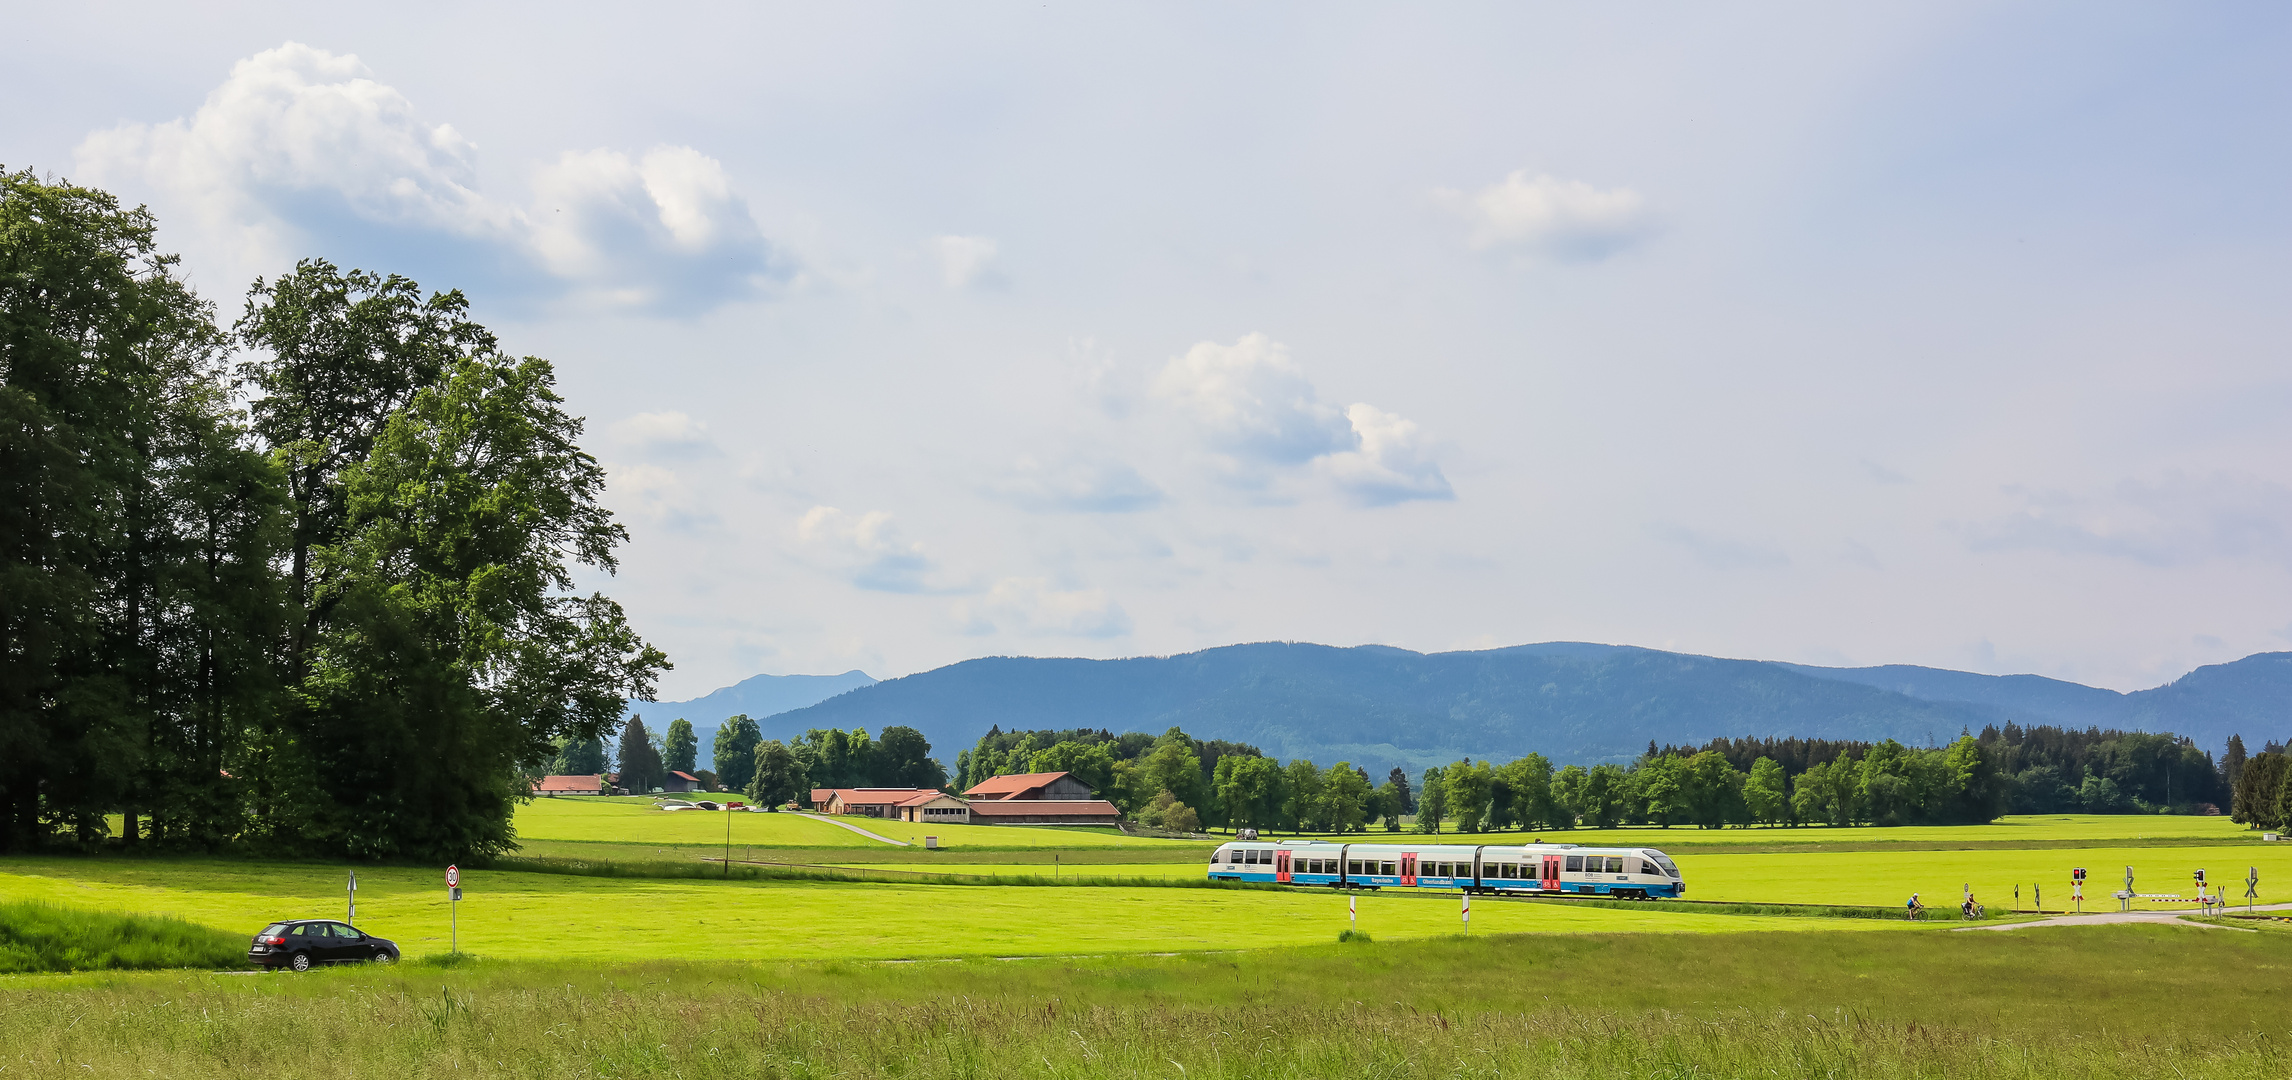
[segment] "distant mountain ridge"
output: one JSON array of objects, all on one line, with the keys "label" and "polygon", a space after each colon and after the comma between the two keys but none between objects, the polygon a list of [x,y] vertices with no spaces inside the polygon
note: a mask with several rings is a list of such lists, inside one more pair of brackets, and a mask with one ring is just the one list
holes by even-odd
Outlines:
[{"label": "distant mountain ridge", "polygon": [[2292,653],[2268,653],[2198,669],[2166,686],[2128,694],[2035,676],[1995,676],[1911,666],[1832,668],[1674,653],[1629,646],[1555,642],[1480,651],[1425,654],[1385,646],[1337,647],[1297,643],[1242,644],[1174,656],[1102,660],[990,656],[869,685],[761,719],[767,737],[787,738],[808,728],[910,726],[922,731],[945,763],[989,729],[1095,727],[1156,732],[1178,725],[1197,737],[1246,741],[1282,758],[1353,761],[1377,774],[1397,764],[1414,770],[1468,756],[1499,761],[1537,751],[1563,764],[1629,760],[1652,742],[1695,745],[1719,736],[1792,736],[1939,743],[1995,722],[2172,731],[2215,751],[2235,732],[2253,746],[2292,734]]}]

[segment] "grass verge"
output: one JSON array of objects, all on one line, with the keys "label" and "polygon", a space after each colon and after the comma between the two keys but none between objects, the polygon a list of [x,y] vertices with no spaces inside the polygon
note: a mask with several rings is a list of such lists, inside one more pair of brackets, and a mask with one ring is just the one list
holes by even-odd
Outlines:
[{"label": "grass verge", "polygon": [[90,911],[37,901],[0,902],[0,973],[55,972],[132,969],[244,967],[247,938],[175,918]]}]

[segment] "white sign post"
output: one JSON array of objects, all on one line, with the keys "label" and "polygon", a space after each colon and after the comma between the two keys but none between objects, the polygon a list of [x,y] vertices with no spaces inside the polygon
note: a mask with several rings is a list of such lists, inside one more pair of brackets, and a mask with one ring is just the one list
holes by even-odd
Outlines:
[{"label": "white sign post", "polygon": [[1470,906],[1470,892],[1462,892],[1461,918],[1465,933],[1469,931],[1469,927],[1471,911]]},{"label": "white sign post", "polygon": [[355,896],[358,886],[355,871],[351,870],[349,874],[347,890],[348,894],[348,908],[346,922],[355,924]]},{"label": "white sign post", "polygon": [[446,882],[449,889],[449,906],[451,922],[451,951],[458,955],[458,903],[461,898],[458,866],[450,864],[446,871]]},{"label": "white sign post", "polygon": [[1348,895],[1349,922],[1351,927],[1357,929],[1358,918],[1357,909],[1357,896]]}]

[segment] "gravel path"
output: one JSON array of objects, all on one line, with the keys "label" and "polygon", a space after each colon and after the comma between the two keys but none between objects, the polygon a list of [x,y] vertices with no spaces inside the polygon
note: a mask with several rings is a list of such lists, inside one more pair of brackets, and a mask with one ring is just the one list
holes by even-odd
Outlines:
[{"label": "gravel path", "polygon": [[852,824],[838,820],[831,815],[805,814],[805,816],[843,828],[874,840],[897,846],[913,846],[906,842],[886,837]]},{"label": "gravel path", "polygon": [[[2080,915],[2068,915],[2008,924],[1962,927],[1957,930],[2006,931],[2049,926],[2079,926],[2134,923],[2169,923],[2198,928],[2258,932],[2247,928],[2186,921],[2186,916],[2196,912],[2154,911],[2104,912]],[[2252,911],[2278,911],[2292,909],[2292,903],[2255,906]],[[2231,904],[2224,913],[2235,913],[2242,909]]]}]

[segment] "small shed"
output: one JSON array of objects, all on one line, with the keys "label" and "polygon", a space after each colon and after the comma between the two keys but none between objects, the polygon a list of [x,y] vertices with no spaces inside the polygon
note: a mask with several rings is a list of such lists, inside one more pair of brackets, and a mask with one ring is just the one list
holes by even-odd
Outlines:
[{"label": "small shed", "polygon": [[671,771],[664,780],[662,787],[664,792],[698,792],[704,790],[704,786],[698,778],[688,773],[680,771]]}]

